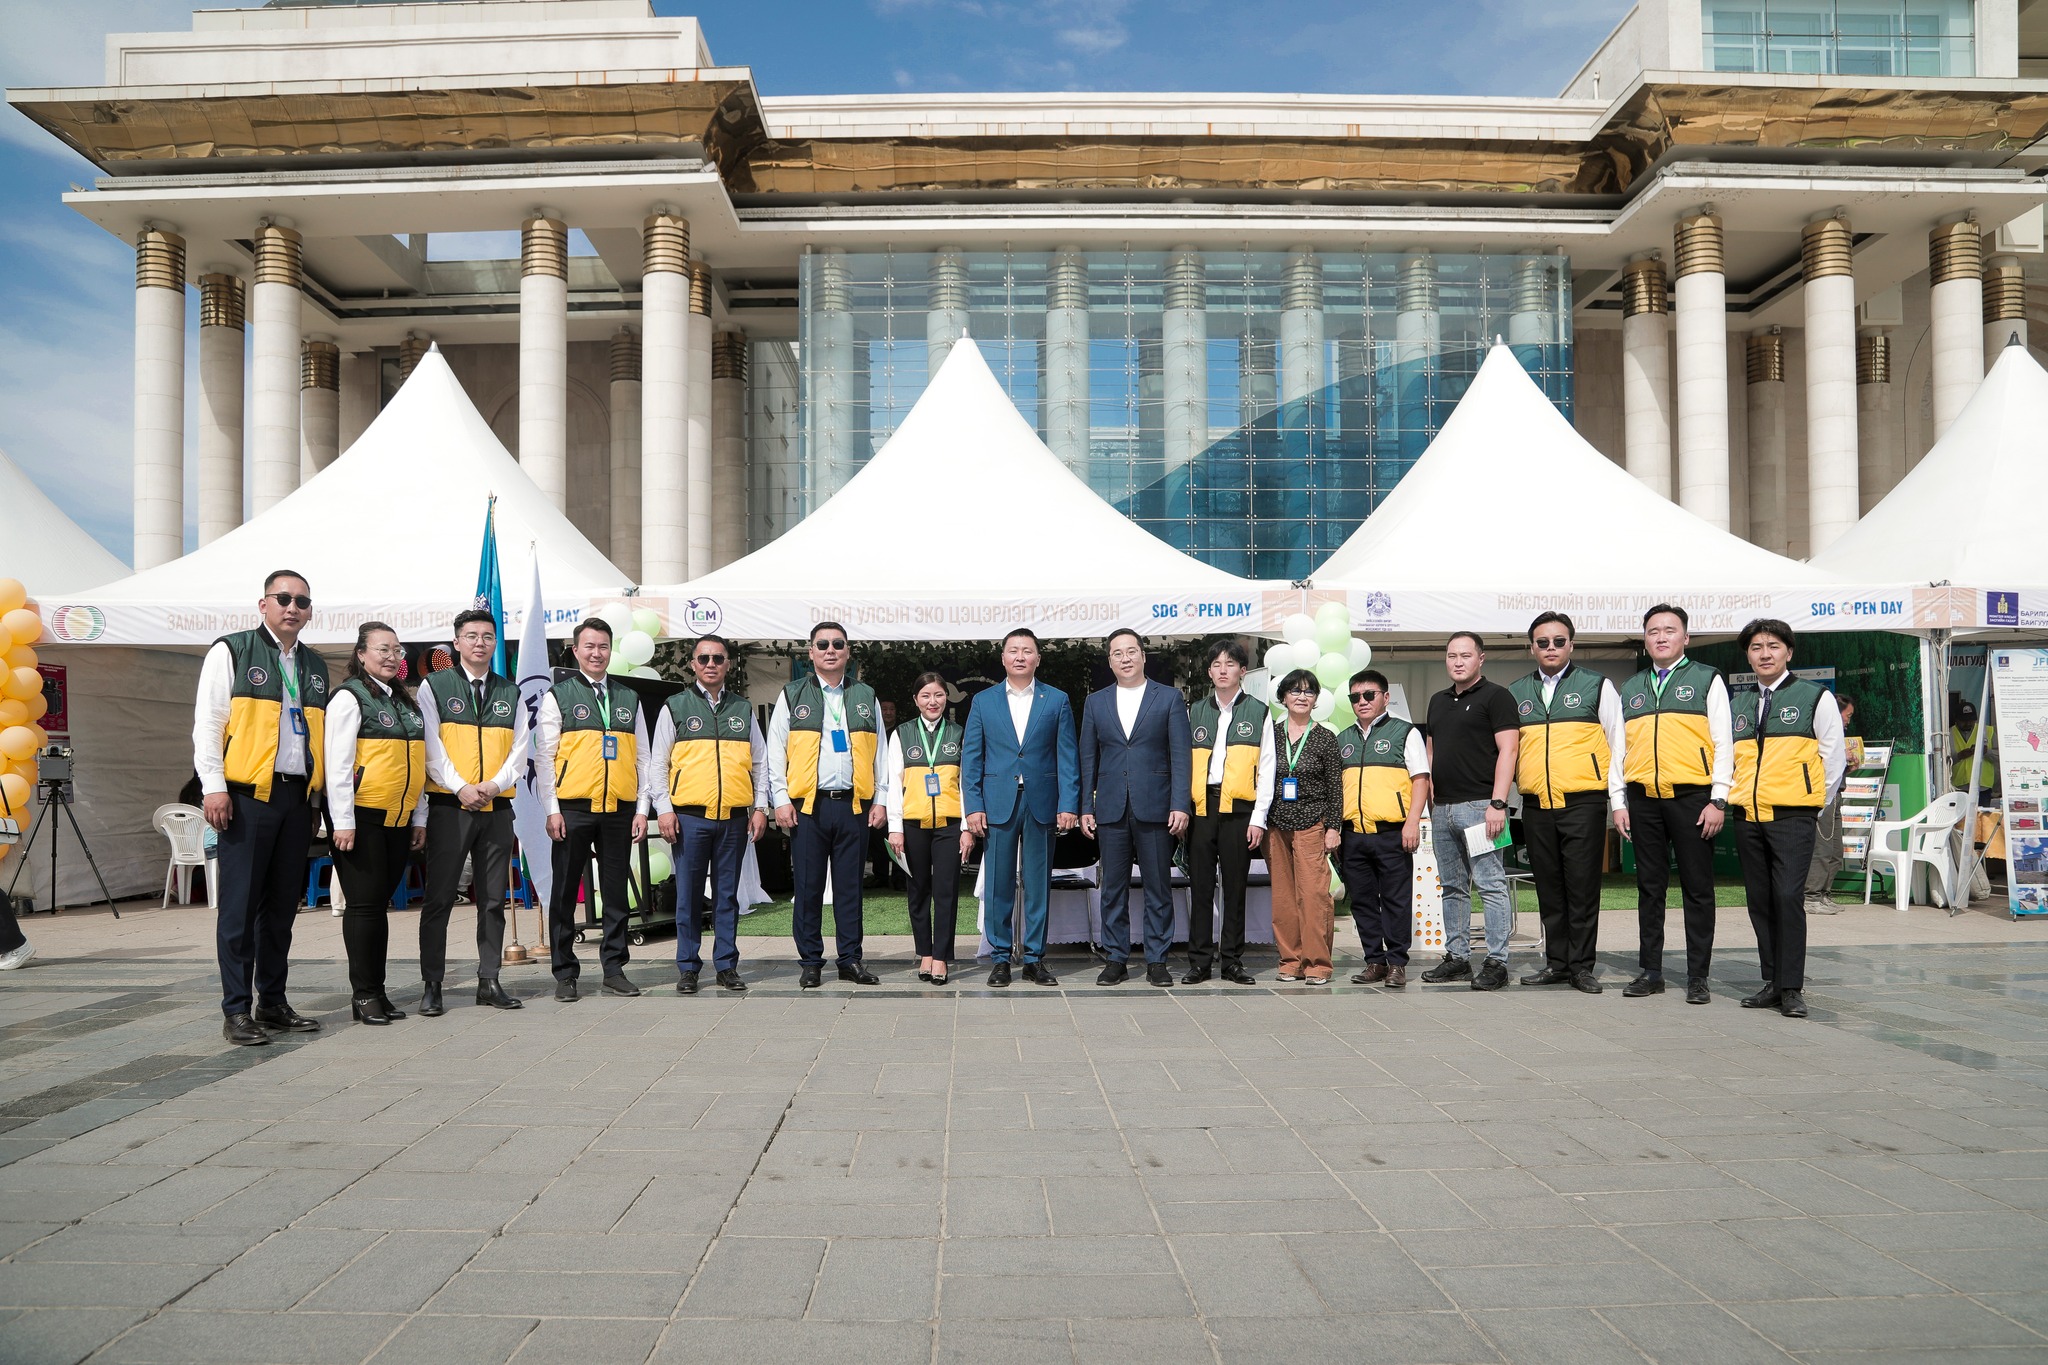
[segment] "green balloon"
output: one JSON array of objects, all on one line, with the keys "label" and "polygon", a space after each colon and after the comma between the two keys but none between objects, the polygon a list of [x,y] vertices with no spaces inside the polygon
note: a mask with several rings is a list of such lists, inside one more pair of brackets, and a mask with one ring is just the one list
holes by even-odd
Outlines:
[{"label": "green balloon", "polygon": [[1316,630],[1316,642],[1324,654],[1347,653],[1350,639],[1349,627],[1346,621],[1332,617],[1318,620]]},{"label": "green balloon", "polygon": [[1341,691],[1346,685],[1351,672],[1348,659],[1344,653],[1331,652],[1323,655],[1318,662],[1315,671],[1316,677],[1323,687],[1331,691]]}]

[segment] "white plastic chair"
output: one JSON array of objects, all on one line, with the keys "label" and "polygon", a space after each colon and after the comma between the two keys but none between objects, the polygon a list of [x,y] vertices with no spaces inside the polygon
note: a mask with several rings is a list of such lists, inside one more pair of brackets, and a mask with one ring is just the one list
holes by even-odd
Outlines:
[{"label": "white plastic chair", "polygon": [[160,909],[168,906],[174,880],[180,904],[190,904],[190,876],[193,868],[200,868],[205,878],[210,907],[218,909],[216,878],[205,852],[204,841],[206,826],[203,814],[198,808],[181,804],[169,804],[157,808],[152,820],[153,825],[170,843],[170,857]]},{"label": "white plastic chair", "polygon": [[1895,882],[1897,908],[1904,912],[1909,905],[1915,867],[1925,865],[1930,869],[1930,894],[1939,893],[1942,905],[1955,905],[1956,861],[1954,855],[1955,839],[1964,819],[1968,798],[1964,793],[1950,793],[1935,800],[1910,820],[1873,823],[1866,854],[1865,904],[1870,904],[1874,877],[1881,868],[1889,871]]}]

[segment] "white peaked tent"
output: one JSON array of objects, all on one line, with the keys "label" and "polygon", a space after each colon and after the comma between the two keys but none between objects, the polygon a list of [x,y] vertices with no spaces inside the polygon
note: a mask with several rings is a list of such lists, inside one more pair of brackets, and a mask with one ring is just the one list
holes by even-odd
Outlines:
[{"label": "white peaked tent", "polygon": [[2048,560],[2044,560],[2044,493],[2048,493],[2048,374],[2023,344],[2005,346],[1973,397],[1943,437],[1879,504],[1814,561],[1817,566],[1848,576],[1884,575],[1958,586],[1970,598],[1960,625],[2048,627]]},{"label": "white peaked tent", "polygon": [[1358,629],[1434,633],[1460,628],[1519,634],[1536,613],[1551,608],[1569,613],[1582,633],[1638,635],[1644,609],[1666,599],[1687,607],[1695,634],[1732,631],[1756,616],[1777,616],[1798,627],[1816,628],[1906,624],[1882,619],[1890,606],[1902,617],[1911,607],[1909,592],[1867,593],[1820,569],[1767,551],[1711,525],[1653,492],[1584,440],[1523,370],[1507,346],[1495,343],[1449,420],[1406,476],[1350,538],[1313,574],[1313,595],[1346,594]]},{"label": "white peaked tent", "polygon": [[0,577],[18,579],[39,599],[90,588],[127,576],[130,569],[73,521],[1,450],[0,453],[0,519]]},{"label": "white peaked tent", "polygon": [[252,625],[263,580],[269,571],[286,566],[306,574],[316,603],[305,640],[316,645],[351,644],[360,621],[381,618],[410,640],[445,639],[453,614],[474,600],[488,495],[495,494],[497,538],[508,597],[508,633],[516,631],[533,555],[538,557],[552,635],[564,635],[594,600],[617,599],[630,582],[542,493],[492,433],[437,349],[423,357],[397,394],[348,452],[284,500],[223,537],[178,560],[72,598],[99,632],[90,639],[113,644],[208,644],[220,635]]},{"label": "white peaked tent", "polygon": [[1154,636],[1256,628],[1264,599],[1259,587],[1179,552],[1125,518],[1065,466],[1017,411],[971,340],[962,339],[887,444],[816,511],[763,549],[685,585],[645,587],[646,605],[665,611],[670,631],[683,636],[713,629],[742,639],[802,639],[817,619],[838,619],[859,639],[919,641],[993,639],[1020,625],[1052,638],[1098,635],[1126,626]]}]

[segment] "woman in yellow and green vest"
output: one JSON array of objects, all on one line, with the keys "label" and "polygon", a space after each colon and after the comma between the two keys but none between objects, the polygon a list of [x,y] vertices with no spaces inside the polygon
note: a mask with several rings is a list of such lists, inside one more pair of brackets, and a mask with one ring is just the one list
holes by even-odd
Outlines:
[{"label": "woman in yellow and green vest", "polygon": [[342,926],[356,1021],[379,1026],[407,1017],[389,1001],[385,988],[389,903],[414,853],[425,845],[427,812],[425,725],[420,709],[399,679],[405,662],[404,648],[393,628],[378,620],[360,626],[346,680],[327,707],[325,731],[326,798],[334,861],[346,903]]},{"label": "woman in yellow and green vest", "polygon": [[962,727],[946,718],[948,694],[944,679],[937,672],[924,672],[912,685],[917,717],[897,727],[890,739],[888,762],[887,815],[891,848],[904,860],[909,879],[908,905],[922,981],[945,985],[954,952],[961,864],[971,840],[962,837],[962,807],[959,781]]}]

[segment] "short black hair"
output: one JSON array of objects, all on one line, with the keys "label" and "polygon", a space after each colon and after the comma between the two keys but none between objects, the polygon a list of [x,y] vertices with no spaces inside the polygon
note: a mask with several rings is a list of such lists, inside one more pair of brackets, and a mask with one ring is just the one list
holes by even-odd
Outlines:
[{"label": "short black hair", "polygon": [[609,623],[599,617],[589,617],[579,622],[572,632],[571,637],[572,648],[579,642],[583,633],[593,630],[601,632],[609,642],[613,636],[613,631]]},{"label": "short black hair", "polygon": [[497,628],[495,619],[489,611],[479,608],[470,608],[458,613],[454,619],[451,632],[451,636],[459,636],[466,625],[478,622],[492,626],[494,636]]},{"label": "short black hair", "polygon": [[1853,710],[1856,706],[1856,700],[1848,694],[1837,691],[1835,695],[1838,710]]},{"label": "short black hair", "polygon": [[1660,614],[1673,614],[1681,621],[1681,627],[1689,632],[1689,615],[1683,607],[1669,603],[1660,603],[1653,606],[1646,611],[1643,618],[1643,625],[1646,630],[1651,619]]},{"label": "short black hair", "polygon": [[1446,642],[1446,648],[1460,638],[1469,639],[1472,643],[1475,651],[1482,654],[1486,651],[1482,637],[1474,631],[1468,630],[1459,630],[1451,633]]},{"label": "short black hair", "polygon": [[1251,665],[1248,653],[1240,641],[1234,638],[1225,638],[1213,642],[1207,649],[1203,664],[1205,672],[1220,657],[1227,655],[1233,659],[1242,669],[1249,670]]},{"label": "short black hair", "polygon": [[310,583],[302,573],[292,569],[275,569],[267,576],[264,583],[264,592],[268,594],[277,581],[284,578],[292,578],[307,584],[310,593]]},{"label": "short black hair", "polygon": [[1105,644],[1105,651],[1113,649],[1115,641],[1122,636],[1130,636],[1138,645],[1142,653],[1144,649],[1144,641],[1137,631],[1127,627],[1115,630],[1107,638]]},{"label": "short black hair", "polygon": [[715,633],[706,633],[699,636],[693,644],[691,651],[693,658],[697,647],[709,642],[716,643],[724,648],[728,662],[734,657],[736,651],[733,645],[722,636]]},{"label": "short black hair", "polygon": [[1738,634],[1737,640],[1738,650],[1745,655],[1753,639],[1760,634],[1767,634],[1779,639],[1789,650],[1796,647],[1795,637],[1791,627],[1784,621],[1772,618],[1756,618],[1747,623]]},{"label": "short black hair", "polygon": [[1566,629],[1568,639],[1575,640],[1575,627],[1570,617],[1563,613],[1552,610],[1543,612],[1533,619],[1528,628],[1527,637],[1533,643],[1534,635],[1541,626],[1551,623],[1560,623]]},{"label": "short black hair", "polygon": [[1034,631],[1025,627],[1018,627],[1011,630],[1003,637],[1002,648],[1006,649],[1009,642],[1013,639],[1021,637],[1030,639],[1036,649],[1040,647],[1040,642]]},{"label": "short black hair", "polygon": [[1320,681],[1311,670],[1304,668],[1296,668],[1287,673],[1282,679],[1274,694],[1276,702],[1306,684],[1313,694],[1319,697],[1322,689]]},{"label": "short black hair", "polygon": [[842,637],[848,637],[850,644],[850,634],[844,626],[835,621],[825,620],[816,623],[811,629],[807,638],[811,642],[815,642],[819,633],[825,630],[837,630]]},{"label": "short black hair", "polygon": [[1390,694],[1390,685],[1387,679],[1380,671],[1372,669],[1364,669],[1353,674],[1348,681],[1348,687],[1364,683],[1376,685],[1382,692]]}]

